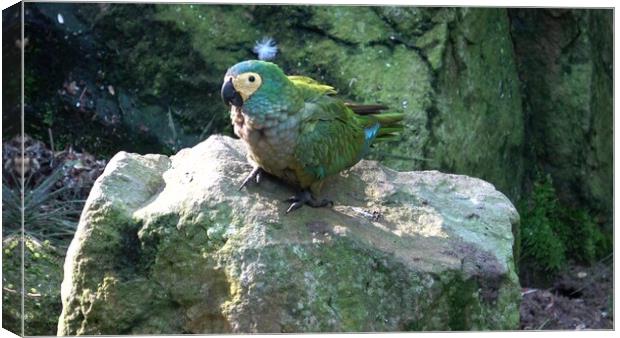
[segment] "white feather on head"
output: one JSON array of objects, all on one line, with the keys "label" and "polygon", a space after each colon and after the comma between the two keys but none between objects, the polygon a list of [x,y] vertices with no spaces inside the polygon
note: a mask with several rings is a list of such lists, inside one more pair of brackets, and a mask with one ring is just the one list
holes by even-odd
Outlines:
[{"label": "white feather on head", "polygon": [[253,52],[258,55],[258,60],[269,60],[274,59],[277,53],[278,49],[277,45],[274,39],[270,37],[263,37],[261,41],[257,41],[253,49]]}]

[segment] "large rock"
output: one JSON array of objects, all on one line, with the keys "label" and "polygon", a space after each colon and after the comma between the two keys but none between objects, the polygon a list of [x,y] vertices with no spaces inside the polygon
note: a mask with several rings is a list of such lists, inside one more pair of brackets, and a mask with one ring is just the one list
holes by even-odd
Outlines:
[{"label": "large rock", "polygon": [[113,158],[91,192],[74,239],[67,254],[62,292],[63,309],[58,328],[59,335],[177,333],[438,330],[512,329],[518,328],[519,284],[514,270],[511,229],[520,219],[508,199],[488,183],[470,177],[430,172],[397,172],[366,160],[331,180],[324,193],[337,204],[332,208],[315,209],[307,207],[285,215],[287,205],[281,201],[294,192],[273,179],[265,179],[258,185],[238,192],[239,183],[250,170],[241,141],[214,135],[205,141],[172,157],[119,153]]}]

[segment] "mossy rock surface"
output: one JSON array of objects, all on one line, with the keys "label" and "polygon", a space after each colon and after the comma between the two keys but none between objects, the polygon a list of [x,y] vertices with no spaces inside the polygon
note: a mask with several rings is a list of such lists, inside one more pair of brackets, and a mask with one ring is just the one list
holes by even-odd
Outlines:
[{"label": "mossy rock surface", "polygon": [[[24,335],[56,335],[58,317],[61,311],[60,286],[62,279],[62,257],[57,250],[46,241],[42,242],[26,234],[23,248],[24,256],[24,274],[22,275],[22,248],[21,235],[8,235],[2,241],[2,267],[3,285],[2,296],[3,328],[20,335],[22,334],[22,319],[24,323]],[[22,314],[22,276],[24,277],[25,296],[24,301],[24,314]]]},{"label": "mossy rock surface", "polygon": [[63,309],[58,328],[59,335],[102,334],[299,332],[517,329],[520,289],[513,262],[511,229],[519,223],[519,216],[509,200],[489,183],[473,178],[436,172],[396,172],[373,161],[363,161],[348,171],[332,178],[323,194],[336,202],[334,208],[303,208],[287,215],[284,199],[294,192],[274,179],[264,178],[260,185],[238,191],[239,183],[250,170],[241,141],[214,135],[205,141],[172,157],[119,153],[113,158],[91,192],[66,260],[62,289]]}]

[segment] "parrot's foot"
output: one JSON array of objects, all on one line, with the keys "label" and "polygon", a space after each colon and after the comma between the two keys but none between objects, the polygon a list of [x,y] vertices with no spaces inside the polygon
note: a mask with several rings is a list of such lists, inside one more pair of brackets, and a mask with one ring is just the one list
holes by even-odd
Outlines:
[{"label": "parrot's foot", "polygon": [[242,190],[250,181],[253,181],[257,183],[255,184],[259,184],[261,179],[262,174],[264,173],[263,169],[259,167],[255,167],[250,173],[244,180],[238,190]]},{"label": "parrot's foot", "polygon": [[332,206],[334,205],[333,201],[325,199],[320,200],[316,200],[308,190],[302,190],[302,191],[286,200],[288,202],[293,202],[286,211],[287,215],[288,213],[301,207],[305,204],[315,208],[323,207]]}]

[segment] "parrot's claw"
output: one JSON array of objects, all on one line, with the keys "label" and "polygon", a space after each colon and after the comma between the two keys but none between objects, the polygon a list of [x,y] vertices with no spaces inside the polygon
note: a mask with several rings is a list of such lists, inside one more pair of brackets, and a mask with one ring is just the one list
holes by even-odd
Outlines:
[{"label": "parrot's claw", "polygon": [[260,167],[255,167],[250,173],[244,180],[238,190],[242,190],[249,182],[253,180],[254,181],[258,184],[260,183],[263,171]]},{"label": "parrot's claw", "polygon": [[304,190],[286,200],[286,202],[293,202],[289,207],[286,212],[287,214],[292,211],[296,210],[306,204],[312,207],[317,208],[330,206],[330,207],[334,205],[333,201],[325,199],[320,200],[316,200],[308,190]]}]

